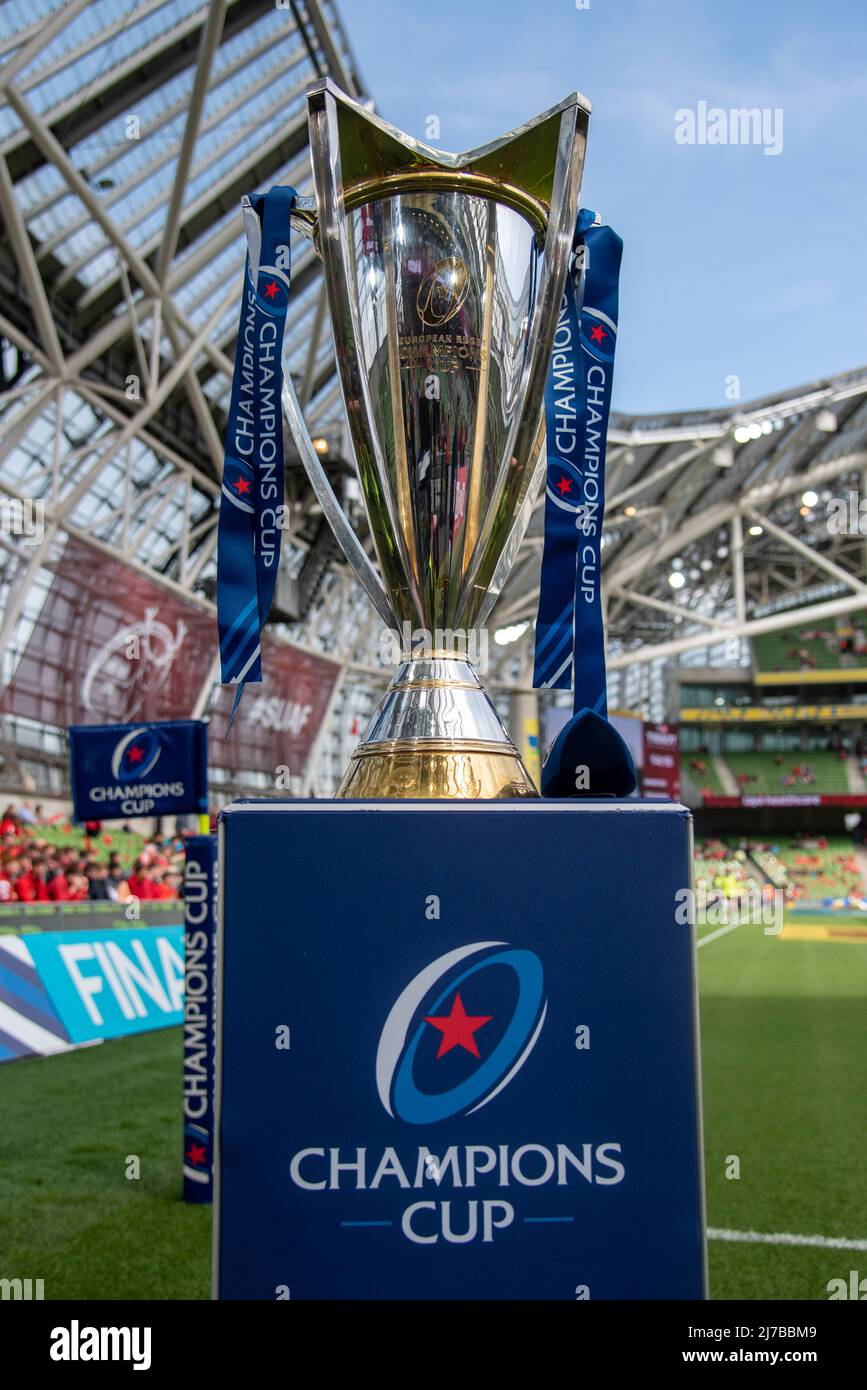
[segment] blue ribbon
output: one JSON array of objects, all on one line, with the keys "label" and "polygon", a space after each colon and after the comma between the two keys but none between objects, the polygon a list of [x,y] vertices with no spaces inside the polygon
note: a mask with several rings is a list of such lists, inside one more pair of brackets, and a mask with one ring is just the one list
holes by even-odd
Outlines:
[{"label": "blue ribbon", "polygon": [[536,632],[534,683],[536,687],[566,689],[573,683],[575,713],[586,708],[607,719],[607,691],[601,599],[601,546],[604,505],[605,458],[618,318],[618,283],[623,243],[609,227],[594,225],[595,213],[582,209],[576,225],[575,250],[561,304],[546,387],[547,468],[543,558]]},{"label": "blue ribbon", "polygon": [[222,682],[238,685],[232,714],[233,718],[246,682],[261,682],[261,633],[269,615],[279,566],[284,490],[282,409],[282,346],[290,289],[289,212],[297,192],[291,187],[273,187],[267,194],[251,197],[250,204],[261,221],[262,235],[258,270],[254,284],[248,253],[227,428],[218,535],[217,604]]}]

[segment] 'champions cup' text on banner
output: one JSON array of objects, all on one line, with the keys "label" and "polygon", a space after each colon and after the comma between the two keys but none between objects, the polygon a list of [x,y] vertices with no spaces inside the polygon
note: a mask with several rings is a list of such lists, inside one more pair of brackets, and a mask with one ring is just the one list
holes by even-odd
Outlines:
[{"label": "'champions cup' text on banner", "polygon": [[137,1033],[182,1023],[184,986],[183,927],[179,926],[77,932],[67,931],[31,933],[26,941],[40,979],[71,1040],[76,1043]]},{"label": "'champions cup' text on banner", "polygon": [[185,1200],[199,1203],[210,1202],[212,1195],[216,1024],[214,1004],[214,988],[217,876],[216,840],[209,836],[196,836],[187,841],[184,877],[185,947],[185,989],[183,1043],[183,1114],[184,1118],[183,1193]]},{"label": "'champions cup' text on banner", "polygon": [[200,720],[181,720],[132,725],[72,726],[69,730],[73,814],[77,821],[100,820],[207,811],[207,726]]}]

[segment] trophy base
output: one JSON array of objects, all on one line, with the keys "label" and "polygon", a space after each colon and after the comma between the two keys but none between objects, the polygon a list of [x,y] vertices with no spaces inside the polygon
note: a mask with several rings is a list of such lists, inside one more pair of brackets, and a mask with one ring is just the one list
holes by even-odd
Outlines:
[{"label": "trophy base", "polygon": [[469,661],[440,655],[412,658],[399,668],[355,753],[336,795],[342,799],[489,799],[534,798],[539,794]]}]

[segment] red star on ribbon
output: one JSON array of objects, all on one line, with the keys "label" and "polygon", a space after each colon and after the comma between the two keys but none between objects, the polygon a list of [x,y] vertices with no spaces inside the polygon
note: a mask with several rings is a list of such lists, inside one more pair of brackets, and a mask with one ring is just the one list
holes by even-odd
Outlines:
[{"label": "red star on ribbon", "polygon": [[268,299],[274,300],[277,294],[277,285],[276,281],[270,281],[265,288],[265,294]]},{"label": "red star on ribbon", "polygon": [[134,745],[128,749],[127,755],[130,763],[141,763],[143,756],[143,751],[138,745]]},{"label": "red star on ribbon", "polygon": [[232,486],[234,487],[239,495],[245,494],[250,492],[250,482],[241,477],[239,477]]},{"label": "red star on ribbon", "polygon": [[602,329],[601,325],[597,325],[594,329],[591,330],[590,336],[593,341],[600,344],[604,338],[609,335]]},{"label": "red star on ribbon", "polygon": [[478,1046],[474,1035],[482,1026],[491,1020],[493,1016],[467,1016],[459,992],[454,999],[450,1015],[441,1017],[426,1017],[425,1021],[440,1031],[442,1036],[437,1054],[438,1059],[455,1047],[459,1045],[476,1057],[480,1057]]},{"label": "red star on ribbon", "polygon": [[187,1159],[194,1165],[201,1165],[205,1163],[206,1157],[206,1150],[204,1146],[200,1146],[192,1143],[186,1153]]},{"label": "red star on ribbon", "polygon": [[567,493],[571,492],[572,484],[571,480],[564,475],[563,475],[557,485],[556,485],[561,494],[561,496]]}]

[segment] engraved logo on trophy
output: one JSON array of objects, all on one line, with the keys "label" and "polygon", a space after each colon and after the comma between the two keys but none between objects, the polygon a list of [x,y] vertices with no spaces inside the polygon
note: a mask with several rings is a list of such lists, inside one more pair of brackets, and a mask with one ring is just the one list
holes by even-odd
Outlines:
[{"label": "engraved logo on trophy", "polygon": [[429,327],[440,327],[456,316],[465,302],[470,284],[470,276],[467,266],[460,258],[452,256],[439,260],[422,278],[416,297],[416,309],[423,323]]}]

